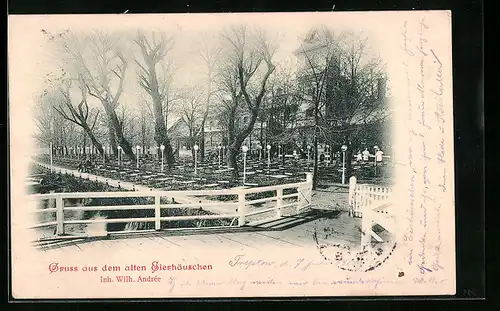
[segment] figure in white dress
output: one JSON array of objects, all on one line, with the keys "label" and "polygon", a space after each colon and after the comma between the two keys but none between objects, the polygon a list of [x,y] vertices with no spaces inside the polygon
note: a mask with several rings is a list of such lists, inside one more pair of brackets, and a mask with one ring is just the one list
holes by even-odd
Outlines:
[{"label": "figure in white dress", "polygon": [[356,156],[356,160],[357,162],[361,162],[363,158],[363,157],[360,150],[359,150]]},{"label": "figure in white dress", "polygon": [[380,149],[378,150],[377,150],[375,155],[377,163],[378,162],[382,162],[383,157],[383,153]]},{"label": "figure in white dress", "polygon": [[366,147],[362,154],[363,158],[363,161],[368,161],[369,159],[370,153]]}]

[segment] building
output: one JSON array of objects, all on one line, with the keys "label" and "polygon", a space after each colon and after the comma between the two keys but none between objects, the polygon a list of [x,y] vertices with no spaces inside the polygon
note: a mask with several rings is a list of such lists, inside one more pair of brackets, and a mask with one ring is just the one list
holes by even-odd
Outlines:
[{"label": "building", "polygon": [[[374,75],[373,71],[365,76],[363,87],[351,87],[352,80],[347,72],[341,68],[341,64],[335,53],[331,52],[328,42],[332,42],[328,32],[321,29],[312,29],[308,34],[294,54],[297,58],[298,68],[297,76],[305,97],[304,102],[301,106],[305,113],[303,124],[305,127],[314,125],[314,108],[312,104],[319,92],[321,97],[319,108],[325,127],[332,129],[339,129],[347,126],[354,129],[349,140],[355,148],[368,147],[374,145],[382,147],[390,145],[392,123],[392,118],[387,116],[391,114],[391,99],[387,97],[386,78]],[[329,134],[319,138],[320,144],[332,146],[331,150],[338,150],[346,138],[343,134]],[[360,93],[359,89],[366,90],[366,93]],[[325,80],[318,80],[324,76]],[[319,86],[321,92],[316,91]]]}]

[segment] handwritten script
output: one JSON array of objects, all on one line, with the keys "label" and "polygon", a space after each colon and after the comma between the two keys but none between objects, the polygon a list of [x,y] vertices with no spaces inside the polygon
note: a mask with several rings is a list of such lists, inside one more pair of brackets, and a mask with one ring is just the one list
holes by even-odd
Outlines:
[{"label": "handwritten script", "polygon": [[445,92],[444,88],[443,65],[441,57],[431,44],[429,38],[433,31],[423,16],[418,22],[412,21],[407,21],[403,24],[401,36],[403,42],[402,47],[405,57],[403,61],[405,87],[407,88],[406,102],[407,112],[408,136],[409,143],[407,152],[408,182],[408,201],[406,215],[407,224],[403,239],[410,247],[406,257],[408,265],[417,268],[422,275],[445,269],[441,263],[441,199],[448,190],[446,142],[445,137],[446,112],[443,102]]}]

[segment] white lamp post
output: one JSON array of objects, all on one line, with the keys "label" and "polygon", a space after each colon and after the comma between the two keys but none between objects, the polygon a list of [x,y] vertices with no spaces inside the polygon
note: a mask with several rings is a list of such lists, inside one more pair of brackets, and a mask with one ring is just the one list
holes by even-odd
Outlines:
[{"label": "white lamp post", "polygon": [[49,143],[50,155],[50,172],[53,172],[53,147],[52,142]]},{"label": "white lamp post", "polygon": [[117,146],[118,152],[118,165],[121,166],[121,158],[122,148],[121,146]]},{"label": "white lamp post", "polygon": [[278,158],[282,157],[281,156],[281,145],[278,145]]},{"label": "white lamp post", "polygon": [[262,147],[259,143],[258,147],[259,151],[259,163],[261,161],[262,157]]},{"label": "white lamp post", "polygon": [[243,157],[243,185],[245,184],[246,174],[246,157],[248,149],[248,148],[245,144],[243,147],[242,145]]},{"label": "white lamp post", "polygon": [[346,168],[345,163],[346,153],[347,147],[346,145],[342,145],[341,149],[343,153],[343,157],[342,174],[342,184],[345,184],[345,172]]},{"label": "white lamp post", "polygon": [[195,151],[194,154],[194,173],[196,176],[197,172],[197,152],[199,148],[199,147],[196,143],[193,147]]},{"label": "white lamp post", "polygon": [[221,151],[222,147],[219,143],[218,148],[218,166],[220,170],[221,164]]},{"label": "white lamp post", "polygon": [[161,154],[161,172],[165,171],[164,170],[164,153],[165,147],[162,143],[160,146]]},{"label": "white lamp post", "polygon": [[268,160],[267,167],[268,165],[268,171],[270,168],[270,163],[271,165],[270,156],[271,145],[268,144],[267,146]]},{"label": "white lamp post", "polygon": [[136,147],[137,152],[136,153],[136,161],[137,159],[136,167],[139,168],[139,166],[140,148],[141,148],[138,144]]}]

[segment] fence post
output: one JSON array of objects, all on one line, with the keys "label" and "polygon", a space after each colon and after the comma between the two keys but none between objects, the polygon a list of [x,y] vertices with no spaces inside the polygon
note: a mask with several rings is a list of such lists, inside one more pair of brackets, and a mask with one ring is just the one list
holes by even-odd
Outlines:
[{"label": "fence post", "polygon": [[306,173],[307,191],[307,203],[305,203],[310,205],[312,201],[312,196],[313,178],[313,173]]},{"label": "fence post", "polygon": [[372,225],[371,212],[367,210],[369,209],[366,205],[362,213],[362,233],[361,244],[364,248],[364,246],[369,246],[369,245],[371,241]]},{"label": "fence post", "polygon": [[279,218],[281,218],[282,214],[282,212],[281,208],[283,204],[282,205],[283,198],[282,200],[283,194],[283,188],[282,190],[281,188],[276,190],[277,201],[276,205],[277,209],[276,217]]},{"label": "fence post", "polygon": [[246,216],[245,194],[244,192],[243,192],[239,192],[238,195],[238,209],[239,217],[238,226],[244,226],[246,222],[245,216]]},{"label": "fence post", "polygon": [[161,219],[160,221],[161,214],[160,197],[159,195],[155,195],[155,230],[161,230]]},{"label": "fence post", "polygon": [[56,199],[56,214],[57,228],[57,232],[56,230],[57,235],[63,235],[64,233],[64,208],[63,197],[61,196],[57,196]]},{"label": "fence post", "polygon": [[350,217],[354,217],[355,199],[355,192],[357,180],[355,176],[351,176],[349,180],[349,192],[348,197],[349,215]]}]

